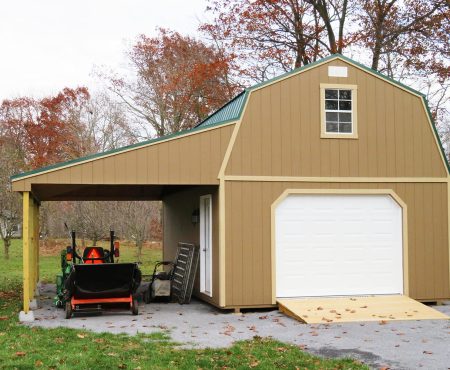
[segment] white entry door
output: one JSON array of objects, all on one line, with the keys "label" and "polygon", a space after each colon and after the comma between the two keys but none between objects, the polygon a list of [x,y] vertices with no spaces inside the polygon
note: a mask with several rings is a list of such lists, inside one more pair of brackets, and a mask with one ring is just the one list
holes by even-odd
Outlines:
[{"label": "white entry door", "polygon": [[212,199],[211,195],[200,196],[200,291],[208,296],[212,296]]},{"label": "white entry door", "polygon": [[276,297],[344,296],[353,295],[403,294],[403,252],[402,229],[402,207],[389,195],[298,194],[292,194],[285,198],[277,207],[275,211],[276,284]]}]

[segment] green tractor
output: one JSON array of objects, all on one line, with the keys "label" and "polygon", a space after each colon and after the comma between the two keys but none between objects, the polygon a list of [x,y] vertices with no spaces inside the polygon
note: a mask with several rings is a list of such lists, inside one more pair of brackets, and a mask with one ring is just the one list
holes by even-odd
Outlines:
[{"label": "green tractor", "polygon": [[90,311],[97,311],[112,307],[121,307],[129,309],[136,316],[138,312],[138,305],[136,293],[141,281],[141,272],[137,263],[115,263],[114,258],[120,257],[119,243],[114,241],[115,237],[114,231],[110,230],[110,250],[99,247],[85,247],[81,256],[77,252],[75,231],[70,232],[72,244],[61,252],[61,272],[56,277],[56,294],[54,301],[57,308],[65,308],[67,320],[71,317],[73,312]]}]

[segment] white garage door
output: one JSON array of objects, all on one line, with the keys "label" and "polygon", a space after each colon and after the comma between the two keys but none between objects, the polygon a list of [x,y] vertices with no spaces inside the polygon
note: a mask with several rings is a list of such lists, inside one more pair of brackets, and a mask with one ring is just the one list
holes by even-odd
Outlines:
[{"label": "white garage door", "polygon": [[402,209],[390,195],[324,195],[320,194],[304,195],[295,194],[287,197],[278,205],[275,211],[276,286],[276,297],[331,296],[386,294],[403,294],[402,221]]}]

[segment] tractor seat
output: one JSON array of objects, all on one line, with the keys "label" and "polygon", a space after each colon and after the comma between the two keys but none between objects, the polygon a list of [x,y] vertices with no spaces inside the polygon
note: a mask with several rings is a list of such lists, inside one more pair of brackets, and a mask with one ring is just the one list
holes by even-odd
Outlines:
[{"label": "tractor seat", "polygon": [[101,247],[86,247],[84,250],[83,255],[83,259],[85,264],[98,264],[105,263],[105,253],[103,248]]}]

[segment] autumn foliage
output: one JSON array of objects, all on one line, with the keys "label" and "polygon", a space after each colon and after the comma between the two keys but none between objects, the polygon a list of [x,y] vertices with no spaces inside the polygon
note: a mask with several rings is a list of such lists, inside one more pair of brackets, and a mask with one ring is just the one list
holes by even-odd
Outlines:
[{"label": "autumn foliage", "polygon": [[87,88],[81,87],[74,89],[66,88],[55,96],[41,99],[35,99],[26,97],[3,101],[0,107],[0,122],[3,140],[7,140],[14,144],[22,151],[25,158],[25,164],[29,169],[77,157],[81,154],[76,145],[75,134],[79,123],[73,115],[74,111],[86,104],[90,97]]},{"label": "autumn foliage", "polygon": [[132,81],[123,78],[109,77],[110,87],[126,104],[129,108],[130,112],[150,126],[158,136],[164,135],[193,127],[209,114],[220,107],[236,94],[238,85],[230,80],[230,70],[232,66],[233,56],[219,51],[203,42],[188,36],[183,36],[176,32],[160,29],[158,37],[139,36],[128,54],[130,63],[135,77]]}]

